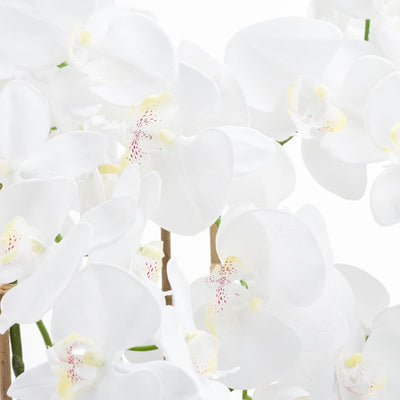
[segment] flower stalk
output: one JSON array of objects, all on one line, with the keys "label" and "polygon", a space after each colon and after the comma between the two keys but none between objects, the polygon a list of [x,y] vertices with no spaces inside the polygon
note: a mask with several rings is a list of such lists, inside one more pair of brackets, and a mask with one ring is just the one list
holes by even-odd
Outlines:
[{"label": "flower stalk", "polygon": [[39,320],[36,324],[42,336],[44,342],[46,346],[46,348],[49,348],[53,346],[53,344],[49,334],[42,320]]},{"label": "flower stalk", "polygon": [[[171,286],[168,278],[167,265],[171,257],[171,233],[167,230],[161,228],[161,240],[163,243],[163,248],[164,256],[162,260],[162,291],[166,292],[171,291]],[[166,305],[172,305],[172,295],[165,296]]]},{"label": "flower stalk", "polygon": [[23,373],[25,369],[24,365],[22,347],[21,333],[19,324],[14,324],[10,329],[10,336],[12,355],[12,366],[15,376],[17,377]]},{"label": "flower stalk", "polygon": [[364,39],[365,41],[369,41],[370,22],[370,19],[366,19],[365,24],[365,28]]}]

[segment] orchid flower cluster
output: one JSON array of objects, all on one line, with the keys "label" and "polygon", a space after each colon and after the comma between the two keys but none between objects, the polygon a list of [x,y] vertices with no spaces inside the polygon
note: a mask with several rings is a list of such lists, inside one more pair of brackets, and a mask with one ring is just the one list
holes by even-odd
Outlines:
[{"label": "orchid flower cluster", "polygon": [[[1,299],[0,332],[10,334],[15,376],[7,395],[19,400],[230,400],[239,392],[244,400],[398,400],[400,395],[400,306],[390,306],[389,293],[379,281],[356,266],[335,264],[324,219],[313,205],[289,211],[283,203],[295,189],[295,169],[283,145],[300,139],[303,162],[314,179],[327,190],[348,200],[359,200],[366,192],[368,164],[383,163],[369,193],[372,215],[381,226],[400,223],[400,53],[400,0],[312,0],[309,18],[288,17],[273,19],[243,28],[227,44],[224,62],[217,61],[197,45],[186,40],[176,46],[149,11],[119,7],[111,0],[0,0],[0,265],[0,282],[5,293]],[[177,253],[167,262],[166,241],[142,239],[149,221],[174,234],[193,235],[218,225],[215,249],[218,261],[204,266],[204,277],[188,283]],[[47,348],[47,362],[25,371],[21,351],[20,324],[37,323]],[[41,319],[51,310],[51,328],[47,329]]]}]

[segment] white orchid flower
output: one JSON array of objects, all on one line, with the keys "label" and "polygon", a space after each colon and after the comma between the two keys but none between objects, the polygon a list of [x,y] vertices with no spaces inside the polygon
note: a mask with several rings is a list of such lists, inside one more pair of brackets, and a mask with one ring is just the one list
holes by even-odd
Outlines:
[{"label": "white orchid flower", "polygon": [[[243,211],[243,208],[224,216],[217,238],[217,248],[219,256],[223,263],[215,268],[208,277],[195,282],[192,288],[192,297],[196,326],[214,334],[220,339],[219,366],[220,370],[231,370],[239,366],[238,371],[222,378],[223,382],[232,388],[250,389],[266,381],[272,383],[278,379],[293,366],[301,351],[299,338],[295,330],[301,327],[291,320],[297,310],[306,318],[307,313],[311,318],[312,312],[307,310],[320,298],[324,287],[326,274],[326,263],[322,253],[310,229],[297,218],[286,213],[264,209]],[[284,309],[291,310],[281,317],[279,312]],[[303,330],[313,329],[306,323]],[[300,336],[305,335],[300,329]]]},{"label": "white orchid flower", "polygon": [[[141,345],[151,338],[160,324],[160,311],[158,302],[141,282],[122,269],[103,264],[91,264],[84,268],[82,272],[74,278],[57,303],[53,311],[52,328],[55,345],[48,350],[49,361],[22,374],[13,384],[9,390],[9,394],[22,400],[36,398],[50,399],[59,398],[67,400],[76,399],[108,399],[113,396],[123,399],[129,399],[135,396],[145,399],[196,399],[196,388],[192,381],[181,369],[165,362],[128,365],[122,363],[120,356],[125,349],[135,345]],[[108,301],[104,302],[105,293]],[[178,388],[176,382],[180,383]]]},{"label": "white orchid flower", "polygon": [[[200,128],[229,125],[240,126],[249,126],[250,121],[249,109],[242,89],[237,79],[227,65],[219,63],[202,49],[194,43],[187,41],[183,41],[178,48],[178,59],[198,69],[212,79],[218,89],[219,96],[218,103],[213,111],[204,116],[200,121],[197,121],[196,126]],[[188,128],[184,133],[191,135],[195,134]]]},{"label": "white orchid flower", "polygon": [[1,6],[1,34],[4,39],[0,44],[0,52],[4,61],[0,75],[3,79],[12,77],[15,71],[33,71],[51,67],[64,61],[66,52],[65,43],[69,44],[72,40],[72,34],[74,26],[79,25],[83,22],[97,9],[113,4],[113,2],[108,0],[96,1],[91,0],[83,2],[73,1],[69,2],[59,1],[36,1],[27,2],[23,0],[12,1],[4,0]]},{"label": "white orchid flower", "polygon": [[230,399],[228,388],[223,384],[214,380],[231,371],[220,371],[218,367],[218,357],[219,339],[210,333],[196,328],[193,320],[190,293],[190,286],[179,269],[176,259],[172,259],[168,264],[168,276],[172,288],[173,306],[163,307],[161,326],[152,343],[157,344],[158,350],[143,352],[134,352],[130,351],[125,353],[129,361],[136,362],[146,360],[160,360],[164,358],[168,361],[182,368],[195,382],[199,392],[199,400],[209,400]]},{"label": "white orchid flower", "polygon": [[273,384],[261,388],[257,388],[253,397],[254,400],[311,400],[311,397],[309,393],[300,387],[290,386],[277,384]]},{"label": "white orchid flower", "polygon": [[[364,192],[366,184],[366,162],[379,160],[376,150],[366,134],[363,119],[365,99],[372,87],[393,70],[393,66],[387,61],[366,55],[374,54],[374,49],[365,41],[343,41],[341,31],[332,24],[322,21],[297,18],[281,18],[248,27],[237,33],[228,45],[226,52],[226,61],[239,78],[251,107],[252,125],[278,140],[283,140],[295,134],[302,137],[302,157],[309,171],[320,184],[332,192],[349,199],[359,199]],[[353,83],[355,77],[358,84]]]},{"label": "white orchid flower", "polygon": [[295,172],[293,164],[280,144],[256,130],[251,128],[236,126],[222,126],[212,130],[216,132],[220,131],[227,135],[233,147],[234,165],[233,176],[228,200],[228,204],[233,204],[243,202],[251,202],[258,207],[268,207],[273,208],[277,207],[280,202],[286,198],[293,192],[295,185]]},{"label": "white orchid flower", "polygon": [[[301,344],[301,350],[298,358],[287,372],[281,375],[275,384],[268,385],[267,394],[276,389],[278,395],[282,387],[282,394],[287,392],[283,388],[292,387],[299,387],[306,391],[311,398],[328,398],[333,391],[335,371],[334,364],[339,352],[347,341],[354,324],[355,316],[355,305],[354,296],[350,286],[344,277],[334,267],[334,263],[325,224],[321,215],[314,207],[304,206],[295,214],[311,231],[315,240],[319,246],[327,267],[326,278],[322,292],[317,301],[305,307],[294,306],[283,303],[275,303],[273,311],[275,316],[280,318],[297,334]],[[288,393],[292,393],[289,389]]]},{"label": "white orchid flower", "polygon": [[0,95],[0,182],[3,186],[11,184],[20,178],[50,177],[57,176],[67,176],[75,178],[80,178],[88,171],[95,167],[101,162],[105,149],[105,141],[101,135],[93,132],[69,132],[53,137],[49,135],[51,127],[50,122],[50,113],[46,100],[43,95],[30,84],[23,81],[12,81],[5,86]]},{"label": "white orchid flower", "polygon": [[55,239],[61,230],[75,199],[76,189],[73,180],[62,178],[56,178],[48,181],[38,180],[32,180],[15,184],[0,192],[0,201],[2,212],[0,220],[0,228],[3,233],[1,240],[1,262],[0,282],[7,283],[18,281],[17,285],[7,292],[1,303],[2,312],[0,316],[0,331],[4,332],[15,323],[29,323],[38,321],[50,308],[56,299],[65,287],[80,264],[89,243],[91,228],[86,224],[79,224],[73,228],[61,243],[56,244]]},{"label": "white orchid flower", "polygon": [[366,119],[370,134],[377,148],[389,162],[386,169],[376,178],[371,189],[370,199],[370,203],[373,215],[377,222],[382,225],[391,225],[400,222],[400,214],[397,207],[397,203],[399,198],[399,187],[398,183],[400,154],[398,148],[400,125],[400,109],[392,100],[397,91],[400,87],[400,73],[394,72],[375,86],[368,98],[366,108]]},{"label": "white orchid flower", "polygon": [[336,375],[338,395],[341,400],[346,400],[361,396],[364,399],[372,399],[378,397],[386,400],[397,399],[400,388],[398,378],[399,370],[398,361],[397,363],[400,335],[400,327],[399,322],[400,310],[397,306],[382,311],[375,319],[369,336],[365,343],[351,349],[350,347],[345,349],[338,358]]},{"label": "white orchid flower", "polygon": [[[157,280],[161,265],[161,260],[163,256],[162,246],[162,242],[158,242],[142,243],[142,235],[147,222],[159,205],[160,193],[160,179],[157,173],[153,172],[141,179],[138,164],[132,164],[123,170],[112,189],[112,198],[108,202],[130,202],[131,207],[134,211],[135,217],[122,235],[112,242],[97,248],[89,253],[89,260],[95,262],[105,262],[129,269],[139,276],[151,280]],[[109,216],[105,215],[104,224],[109,225]],[[120,227],[125,223],[119,223]]]}]

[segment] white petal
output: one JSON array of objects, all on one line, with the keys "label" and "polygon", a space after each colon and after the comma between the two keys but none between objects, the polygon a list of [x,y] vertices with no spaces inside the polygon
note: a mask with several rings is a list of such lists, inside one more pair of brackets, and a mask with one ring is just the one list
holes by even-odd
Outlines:
[{"label": "white petal", "polygon": [[339,264],[335,266],[344,276],[349,283],[354,293],[356,304],[356,311],[360,319],[363,326],[367,332],[371,329],[373,319],[375,318],[377,314],[389,305],[389,295],[382,283],[366,272],[360,269],[350,265]]},{"label": "white petal", "polygon": [[113,192],[112,196],[114,198],[126,196],[126,197],[130,197],[134,200],[137,201],[140,189],[139,165],[133,164],[124,169],[118,179]]},{"label": "white petal", "polygon": [[347,111],[346,109],[342,109],[346,117],[346,123],[343,129],[337,132],[325,134],[321,139],[321,147],[329,154],[333,157],[345,163],[359,163],[361,164],[386,160],[386,155],[381,150],[373,141],[369,135],[362,118],[351,111]]},{"label": "white petal", "polygon": [[8,391],[8,395],[14,398],[17,398],[21,400],[30,400],[34,398],[36,400],[49,400],[56,391],[57,387],[58,379],[50,367],[49,363],[45,363],[33,368],[29,369],[21,375],[15,379]]},{"label": "white petal", "polygon": [[288,386],[275,385],[271,385],[263,388],[257,389],[253,397],[254,400],[307,400],[311,399],[310,394],[300,387]]},{"label": "white petal", "polygon": [[163,400],[163,390],[161,382],[157,375],[152,370],[140,370],[138,367],[136,371],[129,373],[120,373],[109,367],[100,380],[96,384],[92,386],[91,390],[85,393],[85,400],[108,400],[112,398],[116,398],[120,400],[132,400],[132,394],[143,400]]},{"label": "white petal", "polygon": [[341,11],[346,13],[356,18],[366,19],[375,16],[375,11],[374,2],[370,0],[335,0],[336,5]]},{"label": "white petal", "polygon": [[23,217],[27,223],[37,230],[45,245],[49,242],[52,242],[60,231],[64,223],[76,197],[76,185],[72,180],[65,178],[56,178],[49,180],[34,180],[26,181],[15,184],[0,192],[0,209],[8,211],[0,213],[0,232],[3,232],[6,225],[17,216]]},{"label": "white petal", "polygon": [[286,98],[282,98],[271,112],[265,112],[254,108],[250,108],[251,126],[268,136],[278,141],[282,141],[287,139],[295,133],[295,126],[292,118],[288,118],[288,110]]},{"label": "white petal", "polygon": [[181,367],[165,361],[153,361],[142,364],[138,364],[134,366],[126,366],[126,370],[139,371],[148,371],[155,375],[158,379],[162,389],[163,394],[162,399],[165,400],[198,400],[199,396],[195,381]]},{"label": "white petal", "polygon": [[90,252],[88,260],[90,262],[107,263],[120,266],[125,268],[130,269],[135,256],[139,248],[142,239],[143,231],[145,227],[145,219],[141,211],[137,209],[137,212],[134,224],[118,239],[111,244],[102,246],[97,246],[96,249]]},{"label": "white petal", "polygon": [[220,64],[215,60],[207,53],[195,43],[185,40],[183,40],[178,48],[178,55],[180,60],[188,64],[192,65],[196,67],[201,71],[208,75],[211,79],[219,85],[221,77]]},{"label": "white petal", "polygon": [[160,175],[162,184],[160,207],[154,217],[154,221],[166,229],[175,233],[187,235],[197,233],[211,225],[220,215],[225,204],[232,175],[233,158],[230,142],[223,133],[212,131],[205,131],[190,142],[184,143],[180,142],[172,145],[164,151],[153,153],[152,160],[155,168]]},{"label": "white petal", "polygon": [[339,99],[341,104],[343,104],[354,111],[363,111],[366,100],[370,92],[377,83],[395,70],[395,66],[387,60],[381,57],[370,55],[356,58],[355,60],[351,65],[342,84],[338,94],[335,97]]},{"label": "white petal", "polygon": [[150,218],[158,207],[160,203],[161,187],[161,180],[159,175],[157,172],[153,171],[142,179],[140,187],[140,192],[138,202],[138,206],[143,212],[146,219]]},{"label": "white petal", "polygon": [[394,72],[377,84],[370,93],[366,105],[366,115],[369,132],[372,138],[381,149],[386,148],[390,149],[393,148],[396,150],[396,143],[397,139],[396,134],[391,136],[391,131],[394,126],[400,122],[400,105],[392,99],[396,99],[400,89],[400,72]]},{"label": "white petal", "polygon": [[96,36],[96,32],[100,34],[98,44],[107,56],[106,61],[95,74],[104,77],[104,85],[92,88],[94,92],[104,99],[115,104],[129,106],[140,101],[148,95],[165,91],[177,75],[177,64],[173,47],[169,39],[157,23],[151,18],[141,13],[132,11],[128,12],[117,8],[107,8],[93,15],[86,26]]},{"label": "white petal", "polygon": [[90,242],[89,251],[96,249],[113,242],[119,238],[130,228],[134,221],[136,211],[134,202],[128,197],[118,197],[103,203],[89,211],[81,218],[81,222],[87,223],[93,227],[93,234]]},{"label": "white petal", "polygon": [[272,111],[279,100],[286,96],[286,92],[291,84],[298,78],[318,79],[340,44],[341,34],[338,28],[333,25],[317,20],[310,20],[292,17],[274,19],[245,28],[237,33],[228,44],[225,58],[227,63],[238,77],[251,107],[264,111]]},{"label": "white petal", "polygon": [[269,157],[265,157],[262,165],[257,169],[233,178],[231,189],[228,201],[231,204],[244,201],[250,201],[259,207],[275,208],[282,201],[292,193],[295,187],[295,171],[292,162],[281,145],[273,142],[273,149],[275,154],[271,154]]},{"label": "white petal", "polygon": [[334,266],[334,259],[333,252],[331,247],[326,225],[322,215],[316,208],[310,205],[305,205],[298,210],[296,214],[297,217],[310,228],[324,256],[325,260],[327,266]]},{"label": "white petal", "polygon": [[302,154],[304,163],[315,180],[326,189],[346,199],[355,200],[361,198],[365,191],[367,178],[365,165],[361,164],[355,164],[345,163],[333,157],[325,150],[324,150],[316,140],[302,140]]},{"label": "white petal", "polygon": [[325,279],[326,269],[325,261],[317,243],[310,229],[298,219],[290,214],[271,210],[262,209],[247,212],[236,218],[226,223],[223,218],[217,238],[217,248],[221,261],[230,256],[234,256],[240,259],[244,266],[243,272],[252,276],[256,271],[259,275],[257,284],[264,289],[266,295],[283,296],[296,305],[308,305],[315,301],[321,293]]},{"label": "white petal", "polygon": [[375,219],[380,225],[387,226],[395,224],[400,222],[400,210],[399,206],[400,194],[400,187],[399,183],[400,175],[400,167],[394,167],[392,168],[387,168],[378,175],[373,183],[370,194],[370,202],[371,210]]},{"label": "white petal", "polygon": [[179,65],[179,70],[177,79],[172,89],[172,93],[179,105],[179,111],[184,122],[185,123],[189,123],[197,120],[213,111],[218,104],[219,96],[218,89],[215,83],[203,73],[195,68],[181,62]]},{"label": "white petal", "polygon": [[2,313],[0,315],[0,330],[3,332],[15,323],[33,323],[41,319],[46,312],[53,306],[57,298],[61,294],[80,265],[83,257],[86,252],[91,230],[89,226],[85,224],[79,224],[59,243],[50,248],[43,263],[35,273],[25,280],[19,283],[12,289],[6,293],[1,302]]},{"label": "white petal", "polygon": [[218,358],[220,370],[229,370],[239,366],[239,371],[226,375],[222,380],[227,386],[236,389],[248,389],[253,388],[267,381],[273,381],[286,371],[297,358],[299,353],[299,343],[296,335],[289,327],[263,310],[253,312],[249,310],[246,315],[242,315],[242,326],[239,332],[234,330],[228,335],[220,338],[221,342]]},{"label": "white petal", "polygon": [[45,176],[66,176],[78,178],[99,165],[103,159],[105,152],[106,144],[103,136],[93,132],[69,132],[50,139],[36,152],[23,163],[21,167],[20,173],[23,178],[29,178]]},{"label": "white petal", "polygon": [[54,308],[52,323],[53,336],[55,341],[62,340],[70,334],[75,333],[92,340],[99,345],[103,345],[106,352],[113,355],[116,350],[121,351],[130,347],[144,345],[154,334],[159,326],[161,317],[158,302],[144,284],[124,270],[104,264],[91,264],[84,268],[80,274],[74,279],[66,289]]},{"label": "white petal", "polygon": [[55,56],[63,42],[62,31],[57,27],[49,23],[27,15],[9,6],[2,6],[0,9],[0,51],[1,57],[12,62],[25,69],[30,70],[48,65],[53,61],[56,66]]},{"label": "white petal", "polygon": [[238,175],[253,171],[262,166],[267,158],[271,158],[275,156],[276,152],[275,142],[258,131],[252,128],[231,126],[220,127],[218,130],[224,132],[230,140],[233,148],[234,162],[234,175]]},{"label": "white petal", "polygon": [[28,82],[20,81],[12,81],[3,88],[0,97],[0,126],[1,156],[6,157],[10,163],[19,163],[25,158],[41,147],[47,138],[50,130],[50,112],[46,100],[42,94]]}]

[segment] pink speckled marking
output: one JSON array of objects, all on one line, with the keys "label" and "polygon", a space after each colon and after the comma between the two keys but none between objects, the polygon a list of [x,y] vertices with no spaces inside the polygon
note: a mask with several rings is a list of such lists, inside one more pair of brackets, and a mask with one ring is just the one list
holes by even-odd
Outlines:
[{"label": "pink speckled marking", "polygon": [[144,149],[143,142],[147,141],[151,141],[153,138],[150,133],[146,132],[148,128],[157,123],[162,122],[159,118],[158,113],[157,106],[154,104],[147,108],[140,116],[136,121],[135,126],[129,128],[128,131],[129,149],[127,159],[130,163],[137,163],[141,164],[142,159],[147,153]]}]

